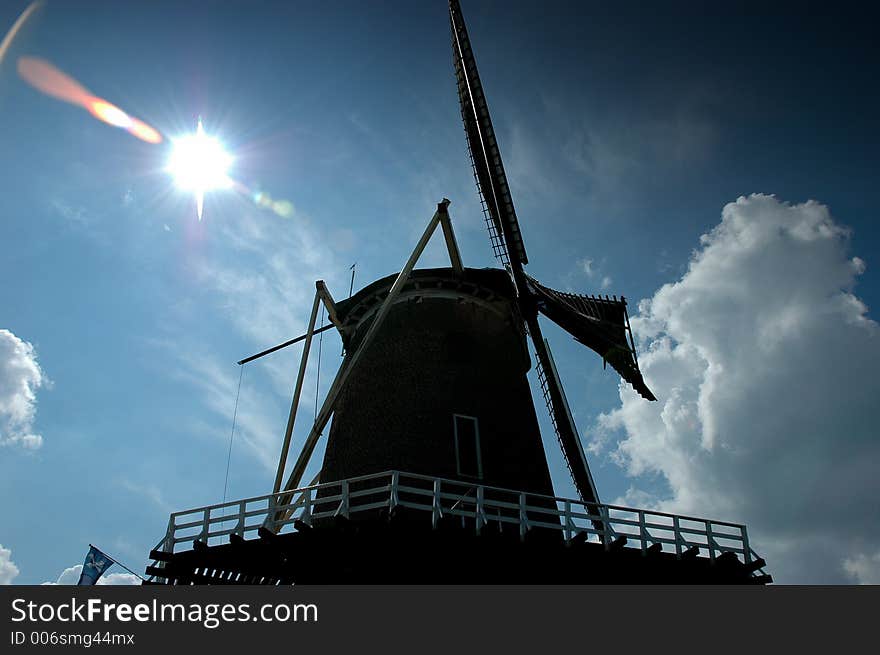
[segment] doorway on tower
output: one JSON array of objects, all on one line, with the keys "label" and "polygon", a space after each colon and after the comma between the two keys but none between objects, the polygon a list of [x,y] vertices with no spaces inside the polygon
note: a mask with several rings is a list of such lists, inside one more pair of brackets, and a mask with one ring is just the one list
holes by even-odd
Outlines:
[{"label": "doorway on tower", "polygon": [[463,478],[479,480],[483,478],[482,457],[480,444],[478,418],[454,413],[453,418],[453,427],[457,475]]}]

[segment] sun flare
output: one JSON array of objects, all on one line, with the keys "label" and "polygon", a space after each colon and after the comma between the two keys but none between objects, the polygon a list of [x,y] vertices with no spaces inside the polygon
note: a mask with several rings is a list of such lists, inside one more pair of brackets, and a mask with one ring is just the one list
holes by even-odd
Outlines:
[{"label": "sun flare", "polygon": [[232,156],[226,151],[218,140],[205,134],[201,120],[199,120],[196,133],[172,140],[173,148],[168,162],[167,169],[180,189],[193,192],[196,199],[198,219],[201,220],[205,193],[212,190],[230,188],[233,184],[228,172],[232,162]]}]

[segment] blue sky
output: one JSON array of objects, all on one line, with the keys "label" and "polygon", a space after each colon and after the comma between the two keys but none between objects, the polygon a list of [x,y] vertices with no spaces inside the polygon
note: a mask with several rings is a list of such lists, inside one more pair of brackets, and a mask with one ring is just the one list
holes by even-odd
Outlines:
[{"label": "blue sky", "polygon": [[[0,326],[7,331],[5,356],[31,366],[5,367],[0,406],[0,540],[18,583],[50,582],[79,562],[92,542],[139,571],[172,511],[217,502],[222,496],[238,369],[235,360],[303,332],[316,279],[325,279],[336,298],[347,295],[349,266],[357,261],[357,287],[400,268],[440,199],[447,196],[466,266],[494,265],[467,159],[453,76],[446,2],[225,3],[47,2],[21,30],[0,65]],[[648,360],[648,380],[660,401],[648,409],[636,405],[600,360],[550,324],[545,326],[603,498],[746,522],[778,581],[878,582],[880,554],[877,550],[877,482],[854,463],[877,461],[875,383],[866,365],[880,360],[875,314],[880,286],[874,267],[877,249],[877,59],[868,17],[859,8],[747,4],[721,8],[685,3],[611,7],[604,3],[462,3],[529,253],[528,273],[554,288],[626,295]],[[293,217],[282,218],[232,191],[209,194],[199,223],[191,196],[180,192],[163,169],[170,145],[150,145],[32,89],[16,74],[15,62],[25,55],[45,58],[101,96],[173,137],[194,131],[198,115],[234,156],[234,179],[294,205]],[[265,494],[271,486],[299,353],[291,348],[245,369],[228,486],[229,498]],[[558,495],[573,494],[548,422],[538,407]],[[338,337],[328,331],[323,342],[322,389],[340,361]],[[807,508],[853,509],[855,516],[817,528]],[[5,32],[29,3],[11,0],[0,5],[0,31]],[[444,264],[440,241],[427,251],[423,266]],[[12,433],[41,435],[39,449],[9,438]],[[678,432],[671,415],[692,417],[688,431]],[[315,405],[314,368],[302,402]],[[799,514],[791,507],[821,491]],[[773,321],[743,322],[752,312]],[[15,406],[28,415],[12,425]],[[845,349],[827,358],[829,342]]]}]

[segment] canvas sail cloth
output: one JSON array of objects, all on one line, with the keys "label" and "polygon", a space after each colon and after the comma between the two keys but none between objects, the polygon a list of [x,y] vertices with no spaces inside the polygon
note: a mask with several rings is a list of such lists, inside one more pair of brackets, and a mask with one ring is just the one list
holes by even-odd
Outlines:
[{"label": "canvas sail cloth", "polygon": [[609,364],[643,397],[654,402],[656,398],[647,386],[638,367],[624,299],[612,299],[560,292],[544,286],[526,274],[527,281],[532,291],[539,311],[568,332],[579,342],[593,350],[603,357],[603,362]]},{"label": "canvas sail cloth", "polygon": [[98,549],[92,545],[85,559],[81,575],[77,584],[80,586],[86,586],[95,585],[101,576],[115,561]]}]

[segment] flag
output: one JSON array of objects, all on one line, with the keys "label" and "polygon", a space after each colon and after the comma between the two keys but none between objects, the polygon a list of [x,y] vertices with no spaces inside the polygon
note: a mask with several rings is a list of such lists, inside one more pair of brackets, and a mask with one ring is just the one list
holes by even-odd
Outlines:
[{"label": "flag", "polygon": [[81,575],[77,584],[89,586],[94,585],[101,576],[115,561],[95,547],[90,545],[90,549],[85,559]]}]

